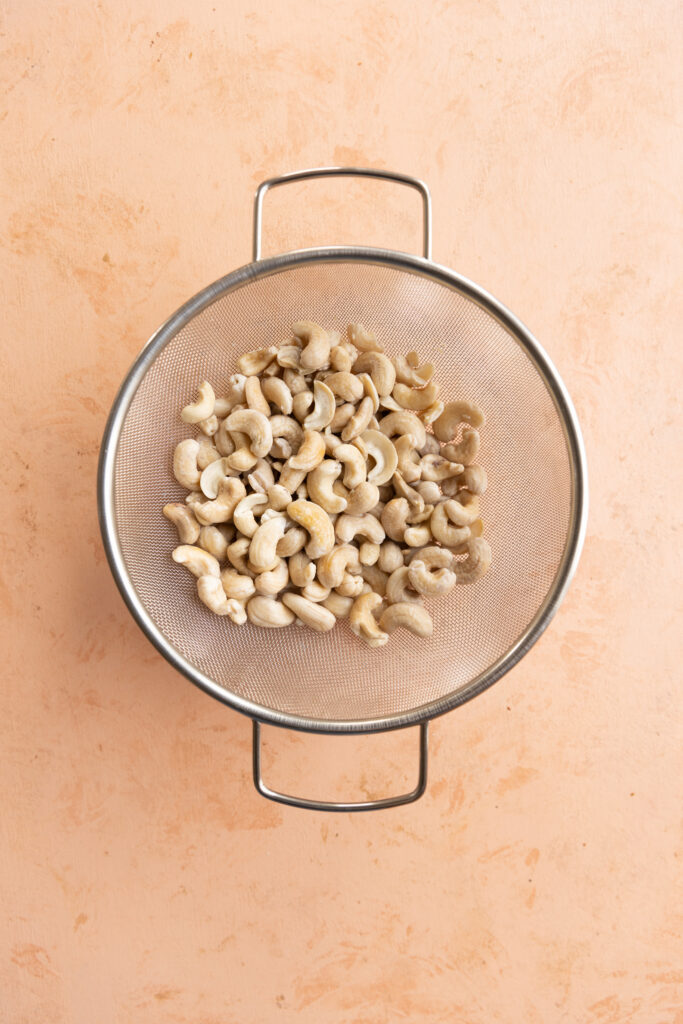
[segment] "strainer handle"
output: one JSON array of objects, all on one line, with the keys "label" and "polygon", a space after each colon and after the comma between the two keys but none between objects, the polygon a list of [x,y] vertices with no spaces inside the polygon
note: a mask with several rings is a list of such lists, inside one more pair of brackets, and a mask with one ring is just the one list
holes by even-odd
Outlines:
[{"label": "strainer handle", "polygon": [[430,192],[426,184],[418,178],[390,171],[370,168],[342,167],[322,167],[298,171],[271,178],[261,183],[256,192],[254,207],[253,240],[253,261],[261,260],[262,222],[263,201],[269,189],[293,182],[324,177],[363,177],[403,184],[417,191],[422,198],[423,216],[423,256],[427,259],[431,259],[431,246],[432,224]]},{"label": "strainer handle", "polygon": [[311,810],[342,812],[349,812],[375,810],[399,806],[413,802],[420,798],[425,791],[427,780],[428,750],[428,722],[420,723],[419,752],[419,771],[417,784],[413,790],[408,793],[382,799],[359,802],[328,802],[298,797],[273,790],[264,783],[261,770],[261,723],[254,719],[253,724],[253,776],[255,787],[261,795],[271,800],[288,805]]}]

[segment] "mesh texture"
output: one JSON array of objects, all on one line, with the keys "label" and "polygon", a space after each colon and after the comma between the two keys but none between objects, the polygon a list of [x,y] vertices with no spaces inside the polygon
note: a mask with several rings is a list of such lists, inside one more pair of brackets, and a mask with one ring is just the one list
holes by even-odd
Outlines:
[{"label": "mesh texture", "polygon": [[[461,690],[502,656],[528,627],[550,589],[566,546],[571,509],[571,464],[561,420],[545,382],[524,349],[496,319],[463,294],[421,273],[349,260],[343,262],[296,265],[247,282],[224,295],[196,316],[162,349],[145,374],[125,416],[116,457],[114,501],[115,523],[129,576],[145,609],[162,634],[186,659],[225,690],[278,713],[329,721],[366,719],[403,714]],[[324,635],[297,626],[265,631],[248,623],[240,627],[214,615],[198,601],[194,578],[169,558],[178,536],[160,512],[165,503],[186,497],[170,471],[175,444],[195,432],[180,421],[179,410],[194,397],[197,382],[207,378],[220,396],[240,353],[286,340],[291,322],[309,318],[344,333],[348,322],[360,321],[375,330],[389,356],[417,349],[422,358],[434,362],[443,400],[464,398],[479,403],[487,415],[478,461],[486,468],[490,486],[481,503],[485,532],[494,557],[488,574],[474,586],[458,586],[450,594],[427,605],[434,619],[434,636],[426,641],[400,629],[382,649],[370,650],[342,623]]]}]

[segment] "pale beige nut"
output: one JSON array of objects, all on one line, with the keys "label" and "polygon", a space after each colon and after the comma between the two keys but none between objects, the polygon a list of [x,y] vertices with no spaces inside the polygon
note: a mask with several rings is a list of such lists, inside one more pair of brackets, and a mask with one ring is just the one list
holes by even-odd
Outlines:
[{"label": "pale beige nut", "polygon": [[252,454],[258,458],[264,457],[268,452],[272,444],[273,438],[270,423],[266,416],[254,409],[246,409],[232,412],[227,421],[229,429],[245,433],[249,439],[249,447]]},{"label": "pale beige nut", "polygon": [[305,377],[295,369],[285,368],[283,371],[283,379],[293,397],[300,392],[308,391],[308,383]]},{"label": "pale beige nut", "polygon": [[331,341],[327,331],[317,323],[310,321],[300,321],[292,325],[292,332],[294,336],[300,339],[304,346],[301,351],[299,360],[301,369],[306,372],[314,371],[325,367],[329,362]]},{"label": "pale beige nut", "polygon": [[213,389],[208,381],[202,381],[198,388],[198,397],[195,402],[187,405],[181,410],[181,418],[185,423],[192,424],[196,424],[203,420],[207,419],[214,413],[215,399],[215,394]]},{"label": "pale beige nut", "polygon": [[392,634],[397,628],[403,628],[420,637],[430,637],[433,632],[433,622],[429,613],[425,608],[410,602],[391,604],[382,614],[379,621],[380,628],[388,634]]},{"label": "pale beige nut", "polygon": [[358,375],[358,380],[362,383],[364,394],[372,400],[373,415],[377,414],[381,400],[376,387],[369,373],[363,372]]},{"label": "pale beige nut", "polygon": [[378,560],[380,552],[380,544],[368,541],[364,541],[360,546],[359,551],[359,556],[361,564],[365,566],[372,566],[376,564]]},{"label": "pale beige nut", "polygon": [[264,494],[274,485],[275,481],[272,465],[266,459],[259,459],[253,467],[247,478],[250,487],[255,491]]},{"label": "pale beige nut", "polygon": [[353,489],[357,487],[366,480],[367,468],[367,462],[363,455],[355,444],[349,444],[339,443],[334,450],[335,459],[344,464],[343,483],[346,488]]},{"label": "pale beige nut", "polygon": [[427,522],[430,518],[435,506],[426,504],[421,510],[417,507],[410,506],[412,507],[407,519],[407,523],[412,526],[418,524]]},{"label": "pale beige nut", "polygon": [[245,486],[239,478],[235,477],[223,478],[219,484],[217,499],[204,502],[193,504],[193,511],[200,524],[207,525],[229,522],[238,503],[246,494]]},{"label": "pale beige nut", "polygon": [[200,527],[191,508],[186,504],[182,502],[175,502],[165,505],[162,511],[164,516],[176,527],[179,539],[183,545],[194,545],[200,536]]},{"label": "pale beige nut", "polygon": [[435,547],[427,547],[415,557],[411,561],[408,567],[408,579],[411,587],[419,593],[425,596],[437,596],[447,593],[455,586],[456,576],[451,567],[453,560],[451,552]]},{"label": "pale beige nut", "polygon": [[340,596],[356,598],[364,590],[364,581],[361,575],[356,576],[346,571],[342,581],[336,589],[336,591]]},{"label": "pale beige nut", "polygon": [[467,540],[470,535],[469,526],[452,525],[451,516],[455,502],[451,499],[436,506],[430,520],[431,533],[438,542],[446,547],[455,547]]},{"label": "pale beige nut", "polygon": [[333,455],[338,447],[342,447],[341,439],[331,431],[330,427],[328,426],[323,433],[325,445],[326,454]]},{"label": "pale beige nut", "polygon": [[451,441],[455,436],[461,423],[465,423],[478,430],[485,423],[485,418],[481,409],[473,403],[466,401],[455,401],[446,404],[443,412],[433,425],[434,434],[441,443]]},{"label": "pale beige nut", "polygon": [[278,349],[274,346],[273,346],[252,351],[243,355],[238,359],[237,364],[239,372],[246,376],[255,376],[261,374],[275,359],[278,353]]},{"label": "pale beige nut", "polygon": [[441,451],[441,447],[438,441],[433,434],[426,433],[425,444],[419,449],[420,455],[433,454],[443,454]]},{"label": "pale beige nut", "polygon": [[[284,558],[288,558],[303,549],[308,539],[308,535],[303,528],[292,525],[278,542],[276,549],[277,555]],[[289,495],[287,505],[292,500]]]},{"label": "pale beige nut", "polygon": [[454,561],[453,568],[458,584],[470,584],[475,582],[485,575],[490,566],[492,558],[491,549],[487,541],[482,537],[471,537],[462,545],[467,556],[464,561]]},{"label": "pale beige nut", "polygon": [[303,438],[297,453],[289,459],[287,464],[293,469],[309,472],[321,463],[325,455],[325,442],[321,433],[316,430],[304,429]]},{"label": "pale beige nut", "polygon": [[332,489],[334,481],[339,477],[342,467],[339,461],[328,459],[324,459],[314,470],[310,471],[306,480],[309,498],[320,506],[330,515],[341,513],[347,508],[347,499],[334,493]]},{"label": "pale beige nut", "polygon": [[429,524],[424,523],[417,525],[412,525],[406,528],[403,539],[404,543],[413,548],[419,548],[429,544],[432,538],[432,533]]},{"label": "pale beige nut", "polygon": [[404,536],[407,524],[407,519],[410,512],[410,506],[407,500],[401,497],[393,499],[386,504],[381,514],[381,523],[387,537],[394,541],[402,541]]},{"label": "pale beige nut", "polygon": [[462,488],[477,496],[483,495],[487,488],[487,475],[485,469],[479,465],[469,465],[463,471],[461,477],[461,482]]},{"label": "pale beige nut", "polygon": [[385,529],[378,519],[369,514],[359,515],[341,514],[337,520],[334,528],[337,537],[342,544],[347,544],[359,536],[374,543],[381,543],[385,538]]},{"label": "pale beige nut", "polygon": [[296,419],[288,415],[280,414],[276,414],[270,418],[271,433],[274,439],[279,438],[286,440],[290,445],[294,453],[297,452],[302,442],[304,435],[303,429]]},{"label": "pale beige nut", "polygon": [[294,613],[281,602],[273,598],[256,594],[248,601],[246,607],[247,616],[253,624],[266,628],[280,628],[290,625],[295,619]]},{"label": "pale beige nut", "polygon": [[441,454],[450,461],[468,466],[474,462],[478,454],[480,446],[480,435],[478,430],[472,427],[464,427],[462,431],[462,436],[460,442],[456,443],[454,442],[444,445],[441,450]]},{"label": "pale beige nut", "polygon": [[218,430],[214,436],[213,441],[216,449],[221,457],[226,457],[233,454],[236,448],[233,438],[227,426],[227,418],[220,422]]},{"label": "pale beige nut", "polygon": [[469,526],[474,520],[478,518],[480,513],[478,496],[474,495],[467,491],[459,491],[457,498],[451,498],[444,502],[448,518],[457,526]]},{"label": "pale beige nut", "polygon": [[418,415],[423,423],[427,426],[432,424],[442,413],[444,409],[444,402],[437,400],[429,406],[418,413]]},{"label": "pale beige nut", "polygon": [[175,548],[172,553],[172,557],[175,562],[186,567],[195,577],[220,575],[220,566],[216,558],[201,548],[193,545],[182,545]]},{"label": "pale beige nut", "polygon": [[321,431],[332,421],[336,408],[336,399],[330,388],[323,381],[315,380],[313,384],[314,404],[312,411],[303,419],[303,429]]},{"label": "pale beige nut", "polygon": [[287,508],[287,515],[308,532],[310,539],[305,549],[309,557],[313,559],[319,558],[333,549],[335,541],[335,534],[334,527],[327,513],[319,506],[307,500],[298,500],[291,503]]},{"label": "pale beige nut", "polygon": [[248,557],[250,568],[257,573],[267,572],[275,568],[278,563],[278,556],[276,552],[277,543],[284,535],[286,524],[286,520],[283,514],[277,514],[277,517],[261,523],[251,538]]},{"label": "pale beige nut", "polygon": [[369,396],[365,396],[358,406],[356,411],[348,421],[341,434],[342,439],[346,444],[364,432],[368,427],[373,414],[373,405],[372,400]]},{"label": "pale beige nut", "polygon": [[373,611],[383,603],[380,594],[372,593],[362,594],[356,598],[349,612],[349,623],[353,632],[367,643],[370,647],[375,648],[385,645],[388,640],[388,634],[381,629],[373,615]]},{"label": "pale beige nut", "polygon": [[277,564],[272,570],[266,571],[256,575],[254,582],[256,592],[265,596],[274,596],[283,591],[289,583],[290,579],[288,566],[286,560],[280,558]]},{"label": "pale beige nut", "polygon": [[297,587],[302,589],[314,580],[316,573],[316,564],[306,555],[304,551],[299,551],[291,556],[288,563],[290,576],[292,583]]},{"label": "pale beige nut", "polygon": [[262,383],[271,378],[282,378],[283,372],[283,368],[281,368],[275,359],[261,372],[261,377]]},{"label": "pale beige nut", "polygon": [[408,410],[403,410],[396,412],[391,412],[380,420],[380,430],[390,438],[407,436],[411,439],[413,448],[421,450],[426,442],[426,433],[424,425],[416,415]]},{"label": "pale beige nut", "polygon": [[211,462],[202,472],[200,478],[200,488],[206,498],[213,499],[217,498],[219,486],[222,480],[232,473],[231,469],[226,458],[220,458]]},{"label": "pale beige nut", "polygon": [[322,602],[325,607],[334,614],[337,619],[342,619],[348,617],[349,613],[354,601],[353,597],[345,597],[335,592],[331,592],[327,598]]},{"label": "pale beige nut", "polygon": [[419,456],[414,444],[414,438],[410,435],[404,435],[395,439],[393,442],[397,455],[397,467],[403,478],[408,483],[415,483],[420,479],[422,470]]},{"label": "pale beige nut", "polygon": [[255,376],[248,376],[245,383],[244,396],[248,408],[256,410],[269,419],[271,411],[269,403],[263,394],[259,377]]},{"label": "pale beige nut", "polygon": [[237,474],[242,473],[246,473],[256,465],[258,458],[251,450],[248,437],[239,432],[233,431],[231,435],[236,445],[236,450],[230,455],[226,457],[227,463],[230,470]]},{"label": "pale beige nut", "polygon": [[232,409],[234,404],[237,404],[237,399],[233,400],[229,397],[216,397],[214,407],[214,415],[220,420],[224,420]]},{"label": "pale beige nut", "polygon": [[356,411],[356,406],[348,402],[337,407],[332,420],[329,426],[331,431],[338,432],[343,429],[354,415]]},{"label": "pale beige nut", "polygon": [[409,567],[402,564],[391,573],[387,580],[385,590],[385,596],[388,603],[392,604],[404,602],[415,603],[420,603],[422,599],[420,594],[412,589],[408,572]]},{"label": "pale beige nut", "polygon": [[381,543],[377,564],[378,568],[389,575],[404,564],[403,553],[399,545],[391,540],[386,540]]},{"label": "pale beige nut", "polygon": [[420,492],[407,484],[399,470],[393,474],[392,482],[397,496],[406,498],[411,508],[411,512],[416,511],[420,514],[424,509],[425,505],[425,501]]},{"label": "pale beige nut", "polygon": [[429,383],[433,377],[435,368],[432,363],[426,363],[421,366],[411,366],[406,357],[402,355],[392,357],[392,362],[395,369],[396,381],[412,388],[420,388]]},{"label": "pale beige nut", "polygon": [[199,449],[196,459],[196,463],[199,470],[202,471],[213,462],[221,459],[221,454],[215,446],[213,438],[201,434],[197,439],[199,445]]},{"label": "pale beige nut", "polygon": [[219,424],[219,418],[214,414],[205,419],[200,421],[197,425],[203,436],[208,438],[212,438],[218,430]]},{"label": "pale beige nut", "polygon": [[434,382],[432,382],[421,389],[414,389],[400,383],[395,384],[392,391],[392,396],[401,407],[408,410],[417,411],[415,410],[424,411],[436,401],[438,394],[438,385]]},{"label": "pale beige nut", "polygon": [[266,401],[278,409],[280,414],[287,416],[292,412],[292,394],[290,389],[287,385],[284,380],[276,377],[270,377],[261,381],[261,391]]},{"label": "pale beige nut", "polygon": [[220,577],[224,591],[229,598],[233,598],[240,601],[245,601],[255,593],[255,585],[254,581],[250,575],[242,574],[234,569],[226,568],[222,570]]},{"label": "pale beige nut", "polygon": [[396,379],[396,372],[394,366],[389,357],[378,351],[366,351],[360,353],[352,368],[355,374],[369,373],[379,397],[392,394]]},{"label": "pale beige nut", "polygon": [[343,580],[346,572],[350,569],[357,573],[360,569],[359,553],[357,548],[350,544],[341,544],[317,560],[316,574],[321,584],[332,589],[339,587]]},{"label": "pale beige nut", "polygon": [[451,477],[457,476],[461,474],[464,468],[462,464],[455,463],[435,454],[425,454],[420,461],[420,465],[421,479],[426,481],[435,482],[441,482]]},{"label": "pale beige nut", "polygon": [[227,552],[227,557],[233,567],[239,574],[251,578],[255,575],[249,567],[248,562],[248,557],[251,541],[249,538],[240,536],[232,543],[228,545]]},{"label": "pale beige nut", "polygon": [[202,526],[197,541],[197,545],[211,554],[220,562],[225,561],[227,554],[227,547],[234,537],[234,527],[230,524]]},{"label": "pale beige nut", "polygon": [[370,331],[361,323],[350,323],[347,328],[347,334],[349,342],[362,352],[372,351],[382,352],[382,347],[375,336],[374,332]]},{"label": "pale beige nut", "polygon": [[316,603],[324,601],[331,593],[330,588],[324,586],[318,581],[314,579],[314,580],[306,585],[301,592],[305,598]]},{"label": "pale beige nut", "polygon": [[374,592],[384,597],[386,586],[389,578],[388,574],[383,572],[375,565],[361,565],[361,575],[364,581],[368,583]]},{"label": "pale beige nut", "polygon": [[278,482],[280,486],[292,495],[295,493],[305,480],[308,471],[304,469],[293,469],[289,459],[281,471]]},{"label": "pale beige nut", "polygon": [[261,514],[260,520],[262,524],[274,518],[283,517],[286,519],[285,511],[281,510],[277,510],[267,507]]},{"label": "pale beige nut", "polygon": [[326,377],[325,383],[332,392],[344,402],[349,403],[355,403],[360,401],[363,396],[364,392],[363,384],[355,374],[350,372],[341,371],[333,373]]},{"label": "pale beige nut", "polygon": [[398,467],[398,455],[395,447],[391,440],[379,430],[367,429],[359,436],[367,453],[367,457],[373,461],[374,465],[367,475],[368,481],[380,486],[390,481]]},{"label": "pale beige nut", "polygon": [[274,438],[269,454],[272,459],[276,461],[284,461],[292,455],[292,447],[287,440],[281,437],[279,438]]},{"label": "pale beige nut", "polygon": [[380,409],[392,412],[403,412],[402,408],[390,394],[382,397],[379,401]]},{"label": "pale beige nut", "polygon": [[354,362],[354,356],[347,348],[340,344],[332,347],[330,351],[330,365],[333,371],[340,372],[349,372]]},{"label": "pale beige nut", "polygon": [[278,350],[276,358],[278,365],[286,371],[291,370],[298,372],[300,368],[300,361],[301,349],[300,344],[290,344],[286,345],[281,345]]},{"label": "pale beige nut", "polygon": [[423,481],[416,484],[416,489],[423,501],[432,505],[437,504],[444,499],[444,497],[438,483],[431,481]]},{"label": "pale beige nut", "polygon": [[200,473],[197,462],[200,446],[195,439],[187,439],[180,442],[174,450],[173,463],[173,473],[178,483],[190,491],[199,487]]},{"label": "pale beige nut", "polygon": [[266,491],[269,507],[277,511],[283,511],[292,500],[291,493],[279,483],[271,486]]},{"label": "pale beige nut", "polygon": [[334,614],[326,608],[320,604],[309,600],[301,595],[289,592],[283,595],[282,600],[286,607],[290,609],[303,624],[318,632],[326,632],[333,628],[336,622]]},{"label": "pale beige nut", "polygon": [[236,527],[244,536],[249,538],[253,537],[257,530],[259,525],[256,521],[255,514],[262,512],[268,507],[268,497],[264,494],[256,492],[249,494],[242,498],[235,508],[233,515],[233,520]]},{"label": "pale beige nut", "polygon": [[230,617],[233,622],[240,625],[246,621],[246,615],[243,604],[235,599],[229,598],[225,593],[220,579],[208,574],[197,579],[197,591],[200,599],[214,614]]}]

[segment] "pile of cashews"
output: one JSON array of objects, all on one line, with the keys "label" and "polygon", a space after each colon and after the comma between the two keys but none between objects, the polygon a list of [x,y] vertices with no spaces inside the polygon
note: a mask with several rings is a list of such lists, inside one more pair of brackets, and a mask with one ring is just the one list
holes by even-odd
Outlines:
[{"label": "pile of cashews", "polygon": [[372,648],[384,646],[395,629],[404,628],[423,638],[433,634],[433,622],[422,600],[480,579],[491,565],[491,550],[483,535],[478,503],[488,484],[485,470],[476,463],[484,414],[475,404],[464,400],[442,403],[432,363],[421,364],[416,352],[389,358],[373,334],[361,324],[349,324],[346,338],[309,320],[293,324],[288,342],[243,354],[222,398],[206,380],[199,385],[197,400],[182,409],[181,420],[198,428],[198,436],[179,442],[173,456],[173,474],[189,495],[164,507],[163,514],[176,527],[180,543],[171,556],[197,578],[198,597],[214,614],[272,629],[296,623],[324,633],[345,617],[356,635]]}]

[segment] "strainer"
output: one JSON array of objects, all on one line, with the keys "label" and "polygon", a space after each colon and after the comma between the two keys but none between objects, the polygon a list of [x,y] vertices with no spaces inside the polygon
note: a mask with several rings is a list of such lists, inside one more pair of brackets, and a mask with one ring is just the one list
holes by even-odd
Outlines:
[{"label": "strainer", "polygon": [[[579,426],[569,395],[544,350],[520,321],[483,289],[431,260],[431,203],[428,188],[416,178],[380,170],[322,167],[269,179],[257,189],[254,214],[253,262],[228,274],[190,299],[155,332],[129,371],[110,412],[100,455],[98,496],[101,530],[110,566],[127,606],[146,635],[171,664],[209,694],[253,719],[253,780],[262,796],[295,806],[344,811],[394,806],[420,798],[426,786],[428,721],[481,693],[518,662],[543,632],[562,599],[577,563],[585,530],[587,499],[585,458]],[[194,579],[170,560],[176,532],[160,513],[165,503],[186,497],[171,473],[171,452],[188,431],[177,415],[200,379],[209,379],[220,389],[241,353],[285,339],[290,323],[307,318],[342,331],[353,320],[372,326],[390,355],[417,349],[433,363],[445,397],[472,399],[487,412],[480,458],[490,481],[482,512],[493,555],[491,570],[475,586],[462,586],[431,605],[435,635],[426,641],[399,630],[387,646],[373,651],[357,640],[344,623],[321,635],[300,627],[267,631],[249,624],[239,627],[208,612],[196,598]],[[299,250],[261,259],[262,204],[268,189],[294,181],[335,175],[371,177],[409,186],[422,196],[424,256],[377,248],[338,246]],[[410,793],[359,803],[328,803],[277,792],[263,782],[260,759],[260,723],[326,733],[370,732],[420,726],[418,783]]]}]

